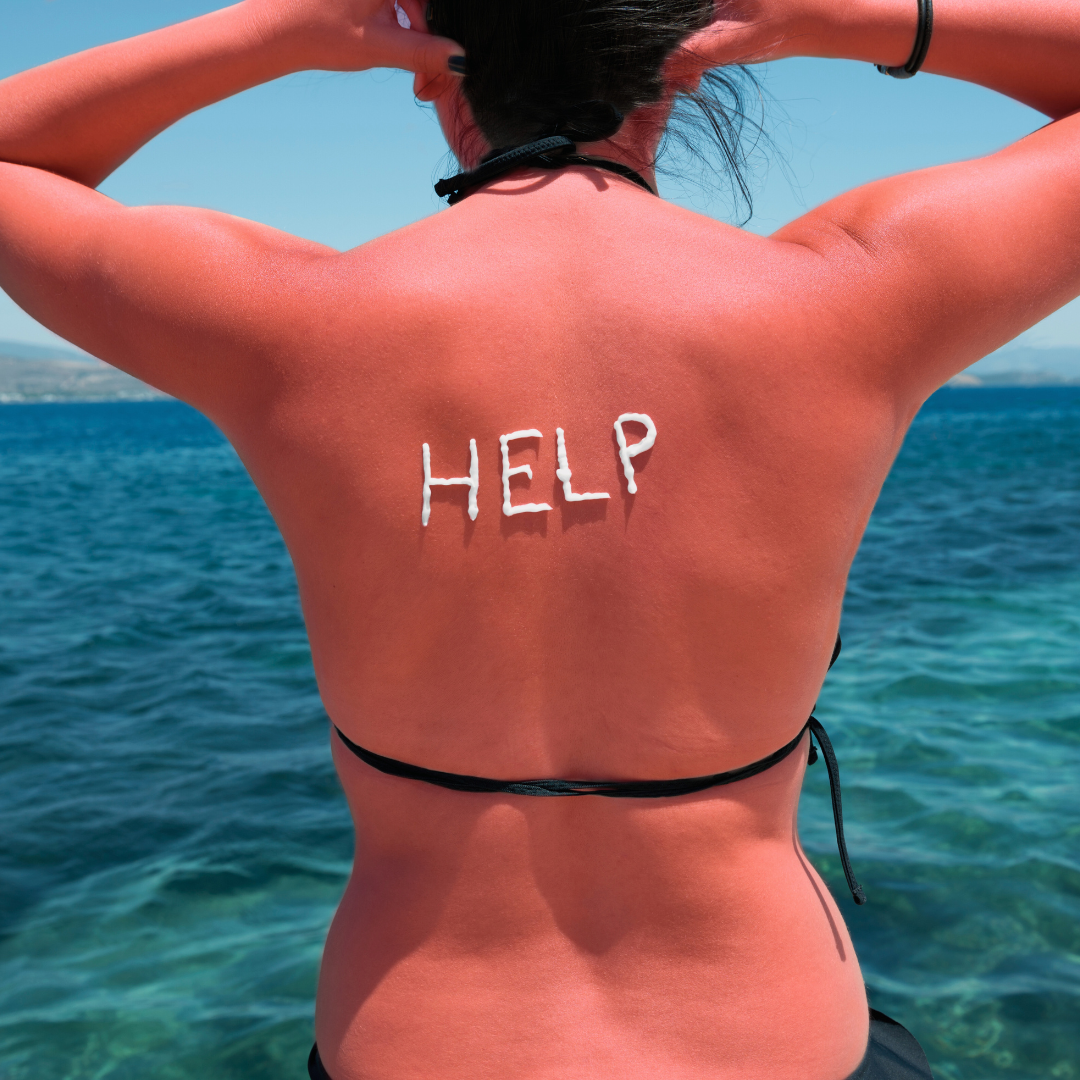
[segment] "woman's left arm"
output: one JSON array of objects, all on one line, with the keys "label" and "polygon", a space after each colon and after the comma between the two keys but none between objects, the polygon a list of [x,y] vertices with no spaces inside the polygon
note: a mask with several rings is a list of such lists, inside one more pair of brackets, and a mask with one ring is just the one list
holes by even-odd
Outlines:
[{"label": "woman's left arm", "polygon": [[[453,42],[398,26],[392,0],[246,0],[239,4],[178,25],[68,57],[0,81],[0,286],[33,317],[92,353],[215,416],[223,416],[254,393],[269,391],[272,357],[285,325],[295,326],[305,313],[291,309],[288,296],[305,274],[316,274],[338,255],[333,250],[227,215],[184,207],[125,208],[92,189],[159,131],[205,105],[290,72],[311,69],[358,71],[383,65],[445,74],[448,57],[461,51]],[[416,0],[403,1],[415,25],[423,25]]]}]

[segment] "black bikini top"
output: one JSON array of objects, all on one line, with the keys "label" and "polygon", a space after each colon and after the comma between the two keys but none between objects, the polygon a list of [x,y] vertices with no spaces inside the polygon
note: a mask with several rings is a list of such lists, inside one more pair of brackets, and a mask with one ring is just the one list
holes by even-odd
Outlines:
[{"label": "black bikini top", "polygon": [[[811,715],[804,726],[790,742],[766,757],[742,767],[711,775],[663,780],[605,781],[554,779],[533,779],[510,781],[432,770],[377,754],[354,743],[335,724],[335,731],[344,745],[366,764],[386,774],[427,783],[456,791],[541,797],[590,795],[617,798],[652,798],[675,797],[737,782],[766,771],[785,759],[795,750],[807,729],[811,734],[808,764],[817,762],[816,741],[824,758],[828,772],[835,829],[840,858],[848,887],[856,904],[863,905],[867,900],[852,871],[844,836],[838,764],[831,742],[819,721]],[[838,636],[829,668],[833,666],[840,652],[841,642]]]},{"label": "black bikini top", "polygon": [[585,165],[606,170],[628,178],[652,194],[657,194],[640,174],[624,164],[606,159],[576,153],[576,142],[566,135],[554,135],[508,150],[497,150],[488,155],[477,168],[439,181],[434,185],[437,196],[448,198],[448,204],[452,205],[467,197],[471,190],[516,169],[528,166],[559,170],[569,165]]}]

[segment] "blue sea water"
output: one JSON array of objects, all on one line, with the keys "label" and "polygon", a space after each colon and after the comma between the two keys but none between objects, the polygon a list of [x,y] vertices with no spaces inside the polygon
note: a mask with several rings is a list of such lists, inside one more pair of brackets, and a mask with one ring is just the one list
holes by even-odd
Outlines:
[{"label": "blue sea water", "polygon": [[[0,420],[0,1079],[282,1080],[304,1076],[318,954],[351,858],[351,829],[331,764],[289,562],[271,520],[230,448],[206,421],[179,403],[4,405]],[[918,416],[876,510],[852,574],[843,620],[844,650],[817,711],[830,730],[842,763],[850,848],[871,902],[858,910],[842,899],[875,1003],[918,1034],[940,1080],[1080,1076],[1080,388],[942,390]],[[834,845],[824,769],[811,769],[799,817],[804,841],[839,896],[845,895]]]}]

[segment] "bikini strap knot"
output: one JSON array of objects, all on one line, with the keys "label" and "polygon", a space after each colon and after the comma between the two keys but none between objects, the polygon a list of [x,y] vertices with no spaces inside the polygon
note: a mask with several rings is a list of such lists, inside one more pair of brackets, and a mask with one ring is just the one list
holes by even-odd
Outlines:
[{"label": "bikini strap knot", "polygon": [[494,151],[476,168],[439,181],[433,186],[436,194],[447,199],[449,205],[453,205],[465,198],[471,190],[518,168],[527,166],[551,169],[560,169],[570,165],[590,166],[612,172],[629,179],[653,195],[657,194],[646,180],[627,165],[602,158],[576,154],[577,142],[567,134],[554,134],[519,147]]},{"label": "bikini strap knot", "polygon": [[560,168],[562,163],[557,159],[577,150],[575,141],[566,135],[556,134],[515,148],[497,150],[488,155],[477,168],[465,171],[437,182],[434,187],[436,195],[448,198],[448,205],[453,205],[465,197],[469,189],[476,187],[514,169],[528,164],[549,168]]}]

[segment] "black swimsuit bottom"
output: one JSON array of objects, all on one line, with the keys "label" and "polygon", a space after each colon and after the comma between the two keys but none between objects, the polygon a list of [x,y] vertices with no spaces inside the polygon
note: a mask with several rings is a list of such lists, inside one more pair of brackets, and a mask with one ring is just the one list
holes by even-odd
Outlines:
[{"label": "black swimsuit bottom", "polygon": [[[838,763],[829,737],[816,717],[810,716],[801,730],[791,741],[766,757],[742,767],[711,775],[663,780],[606,781],[551,778],[509,781],[433,770],[380,755],[353,742],[335,724],[335,730],[342,743],[364,763],[386,774],[463,792],[542,797],[670,798],[735,783],[769,770],[795,751],[807,730],[811,735],[808,764],[816,763],[818,743],[828,771],[837,844],[846,881],[856,905],[864,904],[867,898],[853,875],[844,837]],[[925,1057],[915,1038],[902,1025],[871,1009],[870,1039],[864,1061],[848,1080],[933,1080]],[[311,1080],[331,1080],[319,1060],[317,1047],[313,1047],[308,1065]],[[839,636],[829,665],[830,670],[842,649]]]}]

